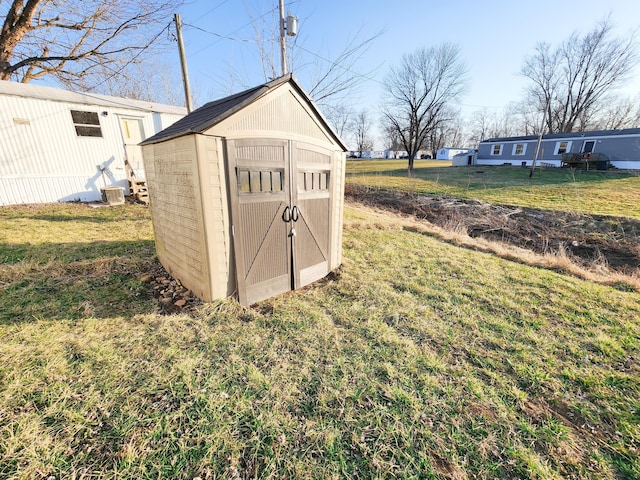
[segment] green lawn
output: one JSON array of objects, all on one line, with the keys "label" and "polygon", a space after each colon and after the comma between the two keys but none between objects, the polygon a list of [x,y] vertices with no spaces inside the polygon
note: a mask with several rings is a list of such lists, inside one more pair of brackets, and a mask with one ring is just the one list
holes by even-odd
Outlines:
[{"label": "green lawn", "polygon": [[564,169],[535,170],[533,177],[529,177],[530,168],[492,166],[452,167],[442,166],[443,162],[426,160],[416,161],[413,176],[409,179],[406,168],[406,160],[348,160],[347,165],[347,182],[378,188],[389,188],[431,195],[468,199],[475,199],[492,203],[594,214],[624,216],[640,218],[640,173],[585,171],[575,171]]},{"label": "green lawn", "polygon": [[412,231],[406,220],[351,205],[346,208],[343,267],[337,277],[243,310],[233,299],[203,305],[193,316],[159,316],[148,286],[136,279],[153,261],[152,231],[147,208],[130,206],[96,210],[80,205],[0,208],[0,478],[202,478],[420,478],[449,479],[480,478],[599,479],[640,478],[640,296],[449,244],[438,238]]}]

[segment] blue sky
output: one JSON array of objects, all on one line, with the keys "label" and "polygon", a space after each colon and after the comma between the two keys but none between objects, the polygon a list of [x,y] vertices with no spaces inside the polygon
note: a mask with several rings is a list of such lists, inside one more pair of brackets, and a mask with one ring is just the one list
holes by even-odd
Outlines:
[{"label": "blue sky", "polygon": [[[348,100],[357,109],[368,106],[374,112],[382,96],[381,83],[389,69],[402,55],[421,47],[447,42],[457,43],[468,68],[469,88],[460,101],[462,112],[466,114],[483,107],[498,109],[520,98],[527,81],[518,73],[526,55],[531,54],[536,43],[543,41],[556,45],[575,31],[588,31],[598,22],[610,15],[617,35],[628,35],[640,26],[640,2],[636,0],[536,0],[492,0],[483,2],[467,0],[432,1],[422,0],[342,0],[285,0],[285,9],[299,18],[298,45],[302,47],[302,65],[294,65],[293,73],[307,89],[319,71],[326,67],[325,59],[333,59],[356,35],[360,40],[377,35],[354,70],[369,77]],[[180,12],[184,26],[183,32],[192,87],[198,104],[262,83],[265,79],[255,42],[255,24],[260,29],[269,29],[277,19],[278,0],[188,0]],[[640,93],[639,70],[635,71],[634,78],[623,92],[632,96]],[[279,56],[273,61],[279,67]]]}]

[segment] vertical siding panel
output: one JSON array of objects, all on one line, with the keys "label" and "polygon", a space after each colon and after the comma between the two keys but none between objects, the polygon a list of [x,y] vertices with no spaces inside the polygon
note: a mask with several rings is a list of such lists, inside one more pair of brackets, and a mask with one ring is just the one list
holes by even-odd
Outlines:
[{"label": "vertical siding panel", "polygon": [[342,257],[343,222],[344,208],[344,188],[345,176],[346,156],[344,152],[334,152],[334,158],[333,179],[331,180],[333,184],[332,201],[332,221],[333,219],[331,257],[329,268],[334,269],[340,266]]},{"label": "vertical siding panel", "polygon": [[148,183],[158,258],[171,274],[178,278],[200,298],[210,300],[209,278],[201,195],[197,161],[197,152],[195,134],[175,140],[143,147],[143,154]]}]

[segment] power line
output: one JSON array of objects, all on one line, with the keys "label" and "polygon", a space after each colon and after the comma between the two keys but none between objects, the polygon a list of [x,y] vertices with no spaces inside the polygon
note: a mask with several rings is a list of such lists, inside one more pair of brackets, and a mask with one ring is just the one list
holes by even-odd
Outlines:
[{"label": "power line", "polygon": [[221,39],[225,39],[234,41],[238,41],[248,43],[256,43],[256,41],[254,40],[248,40],[239,38],[235,38],[227,36],[222,35],[214,32],[209,31],[197,26],[191,24],[185,23],[183,23],[183,26],[191,27],[192,28],[200,31],[220,38]]},{"label": "power line", "polygon": [[[249,40],[230,36],[272,13],[279,8],[275,7],[255,18],[226,35],[210,31],[192,24],[183,23],[184,27],[189,27],[207,34],[217,37],[217,40],[189,54],[189,56],[194,56],[224,40],[228,40],[250,44],[257,44],[258,40]],[[370,76],[355,71],[319,54],[307,49],[296,43],[295,47],[319,59],[354,75],[373,82],[384,87],[384,82]],[[467,104],[459,102],[453,102],[457,105],[463,107],[480,108],[501,109],[505,107],[489,105],[481,105]],[[201,18],[208,15],[229,1],[230,0],[224,0],[201,16]],[[289,5],[299,4],[302,0],[293,0]],[[276,40],[273,38],[264,40],[267,41]]]},{"label": "power line", "polygon": [[230,0],[224,0],[218,4],[211,9],[199,17],[202,18],[208,15],[229,1]]},{"label": "power line", "polygon": [[[366,79],[378,84],[384,87],[384,82],[363,74],[356,72],[337,63],[320,55],[313,52],[297,44],[297,48],[298,48],[318,58],[342,69],[348,72]],[[479,105],[467,104],[459,102],[453,102],[457,105],[466,107],[481,108],[503,109],[505,106]]]},{"label": "power line", "polygon": [[[269,10],[263,14],[238,28],[231,32],[225,36],[221,35],[211,32],[206,32],[220,37],[219,39],[209,44],[194,52],[191,52],[189,56],[193,56],[215,45],[224,39],[230,39],[235,40],[230,36],[252,24],[256,21],[261,19],[278,9],[278,6]],[[302,0],[295,0],[291,2],[290,1],[290,5],[300,2]],[[246,40],[245,40],[245,42],[251,42]],[[198,26],[194,28],[199,28]]]},{"label": "power line", "polygon": [[342,69],[354,75],[361,77],[379,84],[384,86],[384,83],[376,79],[371,77],[352,70],[342,65],[324,57],[305,48],[300,45],[296,45],[296,47],[322,60]]}]

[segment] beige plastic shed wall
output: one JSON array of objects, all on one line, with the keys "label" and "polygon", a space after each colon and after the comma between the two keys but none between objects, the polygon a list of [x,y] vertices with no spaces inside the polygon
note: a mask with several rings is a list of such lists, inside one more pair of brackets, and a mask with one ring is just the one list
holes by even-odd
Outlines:
[{"label": "beige plastic shed wall", "polygon": [[232,295],[236,288],[235,270],[231,232],[230,200],[227,185],[229,175],[224,142],[231,139],[272,138],[298,141],[320,146],[333,152],[332,157],[334,174],[331,183],[331,229],[332,233],[329,266],[332,271],[340,265],[342,256],[342,232],[344,197],[345,153],[296,91],[287,82],[202,134],[194,134],[143,147],[158,258],[167,270],[200,298],[207,301]]},{"label": "beige plastic shed wall", "polygon": [[171,275],[177,278],[200,298],[207,301],[232,295],[235,289],[235,278],[231,269],[229,227],[229,216],[224,165],[218,158],[218,148],[222,151],[220,139],[195,134],[156,144],[143,146],[143,152],[152,212],[158,258]]}]

